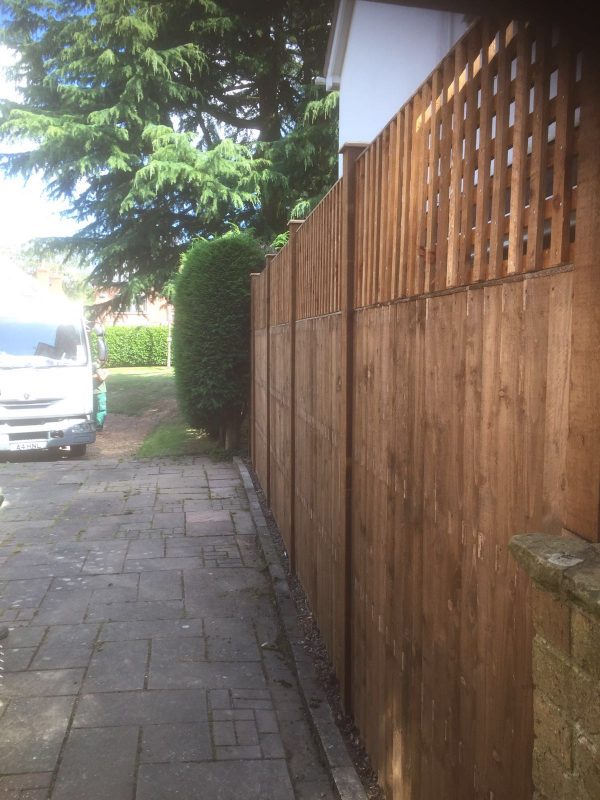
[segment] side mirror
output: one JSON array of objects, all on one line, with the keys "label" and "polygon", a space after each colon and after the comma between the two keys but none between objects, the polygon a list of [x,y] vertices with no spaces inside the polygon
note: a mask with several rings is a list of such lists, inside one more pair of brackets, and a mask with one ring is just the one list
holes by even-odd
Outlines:
[{"label": "side mirror", "polygon": [[102,363],[106,362],[107,358],[107,348],[106,343],[104,338],[99,336],[97,340],[98,360]]},{"label": "side mirror", "polygon": [[106,342],[104,336],[104,328],[101,324],[97,323],[94,326],[94,331],[97,337],[97,342],[98,360],[102,363],[106,362],[108,355]]}]

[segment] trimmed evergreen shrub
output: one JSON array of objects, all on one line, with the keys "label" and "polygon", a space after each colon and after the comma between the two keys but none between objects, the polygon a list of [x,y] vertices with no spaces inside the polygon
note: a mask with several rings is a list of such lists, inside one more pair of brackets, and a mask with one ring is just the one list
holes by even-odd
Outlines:
[{"label": "trimmed evergreen shrub", "polygon": [[180,408],[192,426],[205,429],[213,436],[218,436],[221,444],[228,448],[237,448],[241,423],[248,408],[250,361],[250,273],[260,271],[264,264],[264,255],[259,243],[247,234],[235,232],[213,240],[196,240],[183,257],[182,270],[178,278],[174,303],[175,315],[173,338],[176,384]]},{"label": "trimmed evergreen shrub", "polygon": [[[168,336],[168,326],[114,326],[105,328],[105,338],[108,350],[108,359],[104,367],[131,367],[166,366],[167,362]],[[94,353],[95,334],[91,331],[90,339]]]}]

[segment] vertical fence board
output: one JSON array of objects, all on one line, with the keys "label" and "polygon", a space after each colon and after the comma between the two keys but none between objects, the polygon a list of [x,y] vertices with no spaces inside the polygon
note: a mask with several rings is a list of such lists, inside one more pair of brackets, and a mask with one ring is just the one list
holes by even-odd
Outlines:
[{"label": "vertical fence board", "polygon": [[529,90],[529,67],[531,47],[531,39],[528,31],[522,31],[517,43],[515,56],[517,61],[514,94],[513,149],[510,191],[510,212],[507,274],[513,274],[520,271],[523,260],[523,226],[527,169],[527,145]]},{"label": "vertical fence board", "polygon": [[542,517],[545,523],[545,530],[558,536],[562,533],[563,521],[559,511],[566,507],[567,470],[568,414],[571,347],[572,303],[573,288],[572,273],[552,279],[549,302],[549,328],[547,354],[546,393],[546,416],[544,426],[546,433],[543,467],[544,475],[544,485]]},{"label": "vertical fence board", "polygon": [[269,379],[268,389],[269,407],[269,462],[269,502],[289,553],[292,553],[292,532],[290,503],[291,457],[291,424],[291,366],[292,362],[290,314],[291,264],[291,248],[287,247],[270,259],[267,267],[270,293],[268,339]]},{"label": "vertical fence board", "polygon": [[533,98],[532,145],[530,173],[530,192],[528,222],[527,263],[530,270],[542,267],[543,251],[545,184],[547,157],[548,101],[549,81],[547,71],[547,51],[549,47],[550,35],[546,27],[540,27],[536,32],[536,37],[534,41],[535,62],[533,66]]},{"label": "vertical fence board", "polygon": [[488,273],[489,229],[488,222],[488,211],[490,199],[490,162],[491,140],[491,122],[493,99],[493,80],[490,69],[488,51],[490,39],[490,27],[486,21],[482,27],[483,34],[481,51],[479,56],[480,66],[478,73],[480,105],[479,112],[477,174],[475,227],[472,281],[478,281],[486,278]]},{"label": "vertical fence board", "polygon": [[495,133],[493,151],[493,159],[494,171],[492,182],[489,265],[487,273],[488,278],[495,278],[502,274],[502,264],[503,260],[507,174],[507,153],[509,126],[509,75],[510,63],[507,57],[505,38],[505,27],[501,26],[498,36],[498,47],[496,57],[496,80],[497,90],[495,100]]},{"label": "vertical fence board", "polygon": [[265,489],[268,483],[268,390],[268,361],[267,344],[268,322],[267,312],[268,308],[267,299],[267,275],[264,270],[254,281],[255,301],[254,307],[255,319],[254,344],[254,363],[253,367],[255,408],[254,419],[254,465],[261,484]]},{"label": "vertical fence board", "polygon": [[477,737],[476,714],[478,703],[477,685],[478,667],[477,635],[482,622],[479,612],[478,593],[478,527],[477,523],[479,482],[481,471],[479,434],[482,404],[483,319],[484,307],[484,293],[480,290],[467,292],[465,327],[465,388],[464,415],[466,422],[462,433],[463,465],[463,518],[461,522],[461,587],[460,591],[461,625],[459,636],[459,669],[461,677],[459,688],[459,732],[458,753],[462,767],[459,773],[457,797],[470,797],[474,792],[474,778],[476,774],[476,747]]},{"label": "vertical fence board", "polygon": [[431,84],[431,108],[428,123],[428,134],[430,138],[430,147],[428,148],[426,214],[426,235],[423,262],[424,275],[422,281],[419,285],[419,292],[431,292],[435,285],[435,275],[437,255],[438,216],[440,192],[440,177],[439,173],[440,155],[440,128],[443,124],[440,110],[442,106],[444,87],[442,69],[438,68],[433,72]]},{"label": "vertical fence board", "polygon": [[463,285],[474,280],[473,273],[474,233],[475,225],[474,202],[476,191],[474,183],[474,178],[477,161],[476,140],[476,133],[479,121],[479,111],[477,103],[478,84],[474,74],[474,67],[480,51],[480,43],[473,37],[466,42],[467,62],[465,81],[466,85],[464,90],[466,109],[464,124],[464,142],[461,219],[460,224],[461,232],[459,254],[458,275],[454,285]]},{"label": "vertical fence board", "polygon": [[452,91],[452,135],[449,189],[448,227],[447,236],[448,248],[447,267],[445,277],[445,286],[457,286],[457,278],[459,271],[462,202],[463,194],[461,187],[463,179],[463,140],[465,136],[465,122],[463,110],[464,98],[463,86],[466,81],[464,74],[467,62],[466,45],[463,41],[457,45],[454,61],[454,70],[451,83]]},{"label": "vertical fence board", "polygon": [[423,294],[425,284],[425,261],[427,253],[427,224],[428,220],[427,201],[427,177],[429,158],[429,143],[431,134],[432,98],[432,84],[428,81],[421,90],[420,116],[417,120],[417,134],[419,145],[416,156],[417,160],[416,167],[415,182],[417,210],[416,215],[416,237],[415,260],[413,267],[413,283],[411,289],[411,295]]},{"label": "vertical fence board", "polygon": [[404,123],[405,117],[403,113],[399,111],[394,120],[394,136],[391,143],[390,166],[390,181],[392,189],[390,196],[390,214],[389,219],[391,240],[389,253],[390,265],[390,279],[388,299],[400,296],[400,285],[402,278],[402,246],[401,239],[403,226],[401,221],[402,209],[402,187],[406,179],[403,152],[405,133]]},{"label": "vertical fence board", "polygon": [[411,222],[411,198],[412,160],[411,156],[413,139],[413,103],[408,103],[401,112],[402,124],[402,160],[400,212],[399,224],[400,228],[399,235],[400,239],[399,254],[398,279],[393,297],[403,298],[408,295],[409,275],[409,269],[412,227]]},{"label": "vertical fence board", "polygon": [[554,145],[554,159],[552,196],[550,257],[553,263],[563,263],[568,260],[569,250],[570,190],[571,186],[567,160],[572,148],[573,104],[572,100],[574,85],[574,55],[570,41],[562,34],[559,45],[556,108],[556,135]]},{"label": "vertical fence board", "polygon": [[441,95],[442,111],[441,115],[442,133],[440,144],[440,172],[437,203],[436,240],[434,269],[429,282],[430,291],[445,288],[448,284],[448,257],[449,253],[448,238],[453,232],[450,225],[450,197],[452,172],[455,162],[453,150],[454,136],[453,124],[458,131],[459,125],[458,120],[453,120],[454,102],[454,70],[457,57],[455,53],[446,57],[443,63]]}]

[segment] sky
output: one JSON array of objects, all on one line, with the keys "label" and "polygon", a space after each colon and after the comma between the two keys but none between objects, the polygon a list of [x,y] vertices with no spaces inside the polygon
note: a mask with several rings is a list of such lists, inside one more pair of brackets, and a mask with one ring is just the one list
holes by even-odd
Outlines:
[{"label": "sky", "polygon": [[[17,249],[33,238],[51,236],[71,235],[78,227],[74,221],[61,218],[60,213],[64,208],[64,204],[52,202],[45,197],[42,179],[38,176],[32,176],[25,184],[22,178],[8,180],[0,171],[0,249]],[[6,48],[0,45],[0,97],[17,99],[17,90],[15,86],[8,83],[4,71],[15,57]],[[8,145],[0,143],[0,152],[8,152]]]}]

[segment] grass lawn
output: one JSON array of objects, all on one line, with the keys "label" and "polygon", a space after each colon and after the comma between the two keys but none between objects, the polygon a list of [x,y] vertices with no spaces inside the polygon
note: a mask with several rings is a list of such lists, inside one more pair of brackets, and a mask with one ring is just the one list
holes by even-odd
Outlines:
[{"label": "grass lawn", "polygon": [[[149,367],[147,368],[113,368],[108,371],[107,386],[109,413],[121,414],[134,417],[160,412],[175,406],[176,400],[174,373],[173,369],[162,367]],[[191,455],[209,455],[216,459],[227,456],[210,437],[203,431],[190,428],[176,411],[157,426],[144,440],[137,453],[138,457],[149,457]]]},{"label": "grass lawn", "polygon": [[172,368],[162,367],[148,367],[146,368],[113,368],[108,371],[107,387],[109,407],[109,412],[134,416],[139,416],[154,410],[160,410],[161,406],[175,398],[174,372]]},{"label": "grass lawn", "polygon": [[138,457],[146,458],[162,456],[207,455],[216,458],[226,454],[221,453],[216,443],[203,431],[191,428],[178,416],[174,419],[161,424],[147,436],[137,452]]}]

